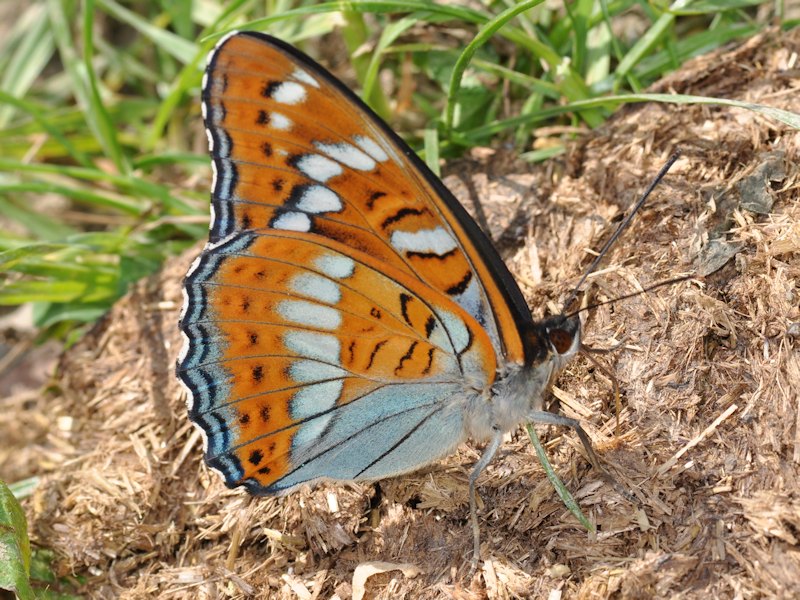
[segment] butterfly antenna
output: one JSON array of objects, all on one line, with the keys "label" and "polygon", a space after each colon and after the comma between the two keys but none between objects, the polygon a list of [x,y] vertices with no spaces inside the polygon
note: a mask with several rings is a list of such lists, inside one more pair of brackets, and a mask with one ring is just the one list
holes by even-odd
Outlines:
[{"label": "butterfly antenna", "polygon": [[584,284],[589,275],[595,271],[600,262],[605,256],[610,248],[629,225],[635,215],[647,199],[654,189],[664,177],[672,166],[680,156],[681,152],[678,148],[670,157],[661,169],[645,191],[611,237],[605,243],[591,264],[581,277],[579,281],[564,304],[564,308],[570,305],[578,295],[580,287]]},{"label": "butterfly antenna", "polygon": [[570,318],[577,315],[582,312],[594,309],[607,304],[611,304],[649,292],[658,288],[671,285],[692,279],[695,275],[689,274],[666,280],[659,282],[635,292],[630,293],[607,300],[587,305],[569,313],[565,314],[565,318]]}]

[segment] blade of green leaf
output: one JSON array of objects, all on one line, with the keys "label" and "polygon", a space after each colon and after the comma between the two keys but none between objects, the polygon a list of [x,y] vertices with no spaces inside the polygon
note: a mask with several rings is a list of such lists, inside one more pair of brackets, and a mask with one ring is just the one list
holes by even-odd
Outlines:
[{"label": "blade of green leaf", "polygon": [[93,168],[92,160],[83,152],[76,148],[74,144],[52,123],[52,116],[47,115],[31,102],[18,99],[0,90],[0,103],[9,104],[31,116],[36,123],[51,137],[58,142],[77,163],[86,168]]},{"label": "blade of green leaf", "polygon": [[691,7],[679,8],[672,8],[670,9],[673,14],[682,16],[691,15],[713,14],[725,11],[736,10],[756,6],[763,4],[763,0],[701,0],[696,2],[692,3]]},{"label": "blade of green leaf", "polygon": [[423,11],[431,15],[457,20],[461,20],[471,23],[483,23],[487,21],[489,16],[479,11],[456,4],[433,3],[428,0],[370,0],[366,1],[340,2],[326,2],[307,5],[250,21],[245,24],[232,28],[218,31],[200,41],[205,42],[210,39],[217,39],[236,29],[247,29],[260,30],[275,22],[288,20],[294,17],[331,12],[339,12],[346,10],[364,13],[410,13]]},{"label": "blade of green leaf", "polygon": [[[119,153],[119,147],[114,135],[112,140],[108,140],[108,117],[105,107],[95,97],[96,89],[92,88],[86,64],[78,57],[71,29],[71,24],[74,14],[65,12],[71,8],[67,3],[63,3],[56,0],[47,0],[48,15],[59,52],[61,60],[68,74],[72,88],[84,117],[86,123],[96,138],[103,145],[108,157],[112,159],[114,164],[121,173],[127,172],[124,156]],[[89,72],[93,67],[89,65]]]},{"label": "blade of green leaf", "polygon": [[108,195],[103,195],[82,189],[49,183],[32,182],[21,184],[0,185],[0,194],[10,194],[31,193],[40,195],[45,194],[57,194],[91,206],[108,208],[134,216],[139,216],[149,208],[149,204],[139,204],[126,197],[121,196],[115,197]]},{"label": "blade of green leaf", "polygon": [[91,323],[99,318],[108,311],[109,307],[107,302],[95,303],[88,303],[81,301],[73,303],[47,303],[37,302],[34,307],[34,322],[37,327],[42,328],[46,328],[65,321],[72,321],[82,323]]},{"label": "blade of green leaf", "polygon": [[440,156],[439,151],[439,143],[438,130],[434,128],[426,128],[424,132],[424,156],[427,166],[438,176],[440,176],[440,169],[439,160]]},{"label": "blade of green leaf", "polygon": [[594,534],[596,530],[593,524],[582,512],[578,503],[557,475],[551,465],[535,429],[531,424],[527,424],[526,429],[532,444],[536,452],[538,460],[543,467],[547,477],[562,502],[576,518],[590,533]]},{"label": "blade of green leaf", "polygon": [[[29,89],[31,85],[42,72],[52,57],[55,47],[52,35],[49,29],[49,24],[44,14],[44,6],[37,3],[28,7],[26,11],[28,17],[33,16],[32,25],[25,33],[21,41],[4,67],[0,84],[0,90],[17,98],[22,98]],[[4,128],[14,115],[13,105],[0,106],[0,129]]]},{"label": "blade of green leaf", "polygon": [[485,126],[464,132],[462,142],[469,145],[469,139],[479,139],[483,136],[491,135],[529,123],[542,121],[559,114],[570,112],[578,108],[604,106],[613,110],[621,104],[653,101],[658,102],[681,104],[699,104],[729,106],[750,110],[784,123],[800,130],[800,115],[784,110],[757,104],[728,99],[676,94],[641,94],[624,94],[609,96],[574,102],[562,106],[546,108],[535,115],[527,115],[496,121]]},{"label": "blade of green leaf", "polygon": [[35,598],[29,580],[31,553],[25,516],[19,503],[5,483],[0,480],[0,589],[15,592],[20,600],[27,600]]},{"label": "blade of green leaf", "polygon": [[76,65],[76,69],[81,75],[84,80],[89,104],[86,114],[89,121],[94,123],[93,129],[98,132],[107,157],[113,162],[118,172],[122,174],[131,173],[130,165],[119,141],[117,129],[107,110],[101,94],[99,83],[94,68],[94,0],[84,0],[83,21],[83,62]]},{"label": "blade of green leaf", "polygon": [[16,305],[28,302],[71,302],[79,299],[84,303],[108,301],[117,297],[117,287],[115,278],[111,277],[104,278],[96,277],[81,281],[54,281],[24,280],[0,285],[0,305]]},{"label": "blade of green leaf", "polygon": [[140,177],[120,175],[96,169],[37,163],[32,164],[0,158],[0,171],[46,173],[68,176],[87,181],[97,181],[116,186],[121,190],[151,201],[161,202],[165,208],[170,214],[186,215],[201,215],[201,211],[173,195],[168,187]]},{"label": "blade of green leaf", "polygon": [[55,219],[46,216],[41,213],[19,203],[11,199],[0,196],[0,213],[22,225],[34,236],[40,239],[54,241],[62,239],[71,234],[76,233],[73,229]]},{"label": "blade of green leaf", "polygon": [[458,93],[464,73],[472,58],[479,48],[491,39],[493,35],[509,21],[519,14],[542,3],[545,0],[526,0],[507,9],[483,25],[473,40],[464,49],[457,60],[452,73],[448,91],[444,122],[447,129],[452,129],[454,125],[455,110]]},{"label": "blade of green leaf", "polygon": [[165,29],[154,25],[134,12],[111,0],[96,0],[97,9],[105,11],[111,16],[128,25],[150,40],[163,51],[169,54],[184,64],[191,62],[198,52],[197,45]]},{"label": "blade of green leaf", "polygon": [[675,19],[675,11],[683,9],[692,3],[694,0],[676,0],[642,36],[627,53],[620,62],[616,69],[615,75],[618,85],[628,74],[656,44],[667,36],[672,25]]},{"label": "blade of green leaf", "polygon": [[67,247],[62,244],[56,244],[36,243],[0,252],[0,270],[9,271],[22,261],[26,261],[38,256],[42,256],[63,250]]},{"label": "blade of green leaf", "polygon": [[378,73],[385,51],[396,39],[415,24],[419,20],[413,17],[406,17],[392,23],[383,30],[375,48],[371,53],[370,60],[363,77],[363,98],[371,104],[383,110],[382,117],[389,118],[388,102],[383,95],[381,88],[376,85]]}]

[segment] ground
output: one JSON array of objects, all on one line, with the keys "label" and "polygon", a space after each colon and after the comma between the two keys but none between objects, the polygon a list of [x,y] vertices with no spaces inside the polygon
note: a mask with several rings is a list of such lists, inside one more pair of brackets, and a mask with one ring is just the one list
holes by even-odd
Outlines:
[{"label": "ground", "polygon": [[[594,355],[617,378],[623,395],[618,429],[611,379],[583,357],[572,362],[552,390],[564,413],[582,420],[608,470],[637,497],[635,504],[620,496],[590,469],[574,432],[539,426],[553,465],[599,531],[588,535],[555,496],[522,431],[511,435],[479,481],[484,562],[473,576],[469,571],[471,537],[468,523],[467,476],[481,449],[469,444],[447,459],[412,474],[372,485],[324,485],[275,499],[252,498],[240,490],[228,490],[202,463],[201,439],[188,420],[173,369],[180,344],[177,327],[181,280],[197,249],[171,262],[156,276],[140,283],[79,343],[65,352],[48,392],[5,398],[0,435],[7,443],[0,476],[10,481],[37,474],[42,480],[25,505],[34,544],[55,550],[59,572],[83,574],[87,597],[357,598],[365,585],[367,598],[749,598],[793,596],[800,577],[800,355],[798,131],[760,114],[730,106],[647,104],[625,106],[601,130],[579,137],[564,156],[536,166],[525,166],[499,152],[485,151],[448,165],[446,182],[471,211],[478,201],[499,247],[538,317],[556,309],[591,258],[585,250],[599,245],[673,151],[683,154],[589,285],[589,300],[602,301],[687,273],[692,279],[590,311],[585,324],[587,345],[612,351]],[[800,112],[797,62],[800,33],[772,30],[738,46],[693,61],[652,90],[736,99]]]}]

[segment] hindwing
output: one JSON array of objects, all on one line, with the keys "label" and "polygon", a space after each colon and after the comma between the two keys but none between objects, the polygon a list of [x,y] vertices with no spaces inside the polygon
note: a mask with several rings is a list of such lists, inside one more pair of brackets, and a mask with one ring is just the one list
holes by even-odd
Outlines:
[{"label": "hindwing", "polygon": [[418,280],[363,253],[311,233],[269,230],[234,234],[208,247],[191,268],[185,283],[186,309],[180,324],[186,339],[177,374],[190,393],[190,417],[206,433],[206,461],[222,473],[229,485],[245,484],[253,493],[273,494],[316,479],[377,479],[415,469],[448,453],[465,438],[463,419],[466,403],[483,393],[494,381],[496,367],[493,348],[486,332],[457,304]]}]

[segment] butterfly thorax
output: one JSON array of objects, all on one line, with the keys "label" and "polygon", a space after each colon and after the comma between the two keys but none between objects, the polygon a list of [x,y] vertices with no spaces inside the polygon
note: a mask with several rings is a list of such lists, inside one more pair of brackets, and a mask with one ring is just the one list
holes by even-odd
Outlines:
[{"label": "butterfly thorax", "polygon": [[465,413],[469,416],[466,425],[471,437],[476,440],[490,439],[496,431],[510,431],[526,420],[532,412],[542,410],[545,396],[557,375],[578,351],[581,339],[580,319],[576,317],[566,317],[558,315],[541,321],[528,323],[521,331],[526,345],[526,364],[508,363],[502,366],[489,395],[473,398],[474,406]]}]

